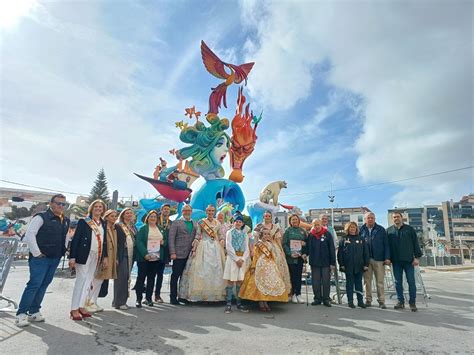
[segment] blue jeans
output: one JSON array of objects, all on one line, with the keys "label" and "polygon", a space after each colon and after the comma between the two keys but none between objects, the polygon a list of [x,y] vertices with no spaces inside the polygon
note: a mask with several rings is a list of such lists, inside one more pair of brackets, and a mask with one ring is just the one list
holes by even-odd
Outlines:
[{"label": "blue jeans", "polygon": [[363,303],[363,295],[362,282],[363,272],[358,272],[360,273],[346,273],[346,292],[347,298],[349,303],[353,303],[354,286],[356,291],[357,299],[359,304]]},{"label": "blue jeans", "polygon": [[30,278],[28,282],[21,298],[18,310],[16,314],[27,314],[25,313],[33,314],[39,312],[47,288],[52,281],[56,270],[60,262],[60,258],[34,257],[30,256],[29,262]]},{"label": "blue jeans", "polygon": [[411,262],[393,262],[393,272],[395,280],[395,286],[399,303],[404,304],[405,302],[404,294],[403,289],[403,272],[404,270],[409,288],[409,304],[415,304],[416,300],[416,285],[415,280],[414,267]]}]

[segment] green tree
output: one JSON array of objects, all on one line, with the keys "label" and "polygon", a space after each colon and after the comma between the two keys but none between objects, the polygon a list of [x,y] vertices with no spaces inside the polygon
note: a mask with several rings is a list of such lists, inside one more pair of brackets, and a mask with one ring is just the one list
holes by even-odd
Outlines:
[{"label": "green tree", "polygon": [[11,212],[9,213],[5,213],[5,215],[8,219],[12,220],[22,218],[29,217],[31,214],[28,208],[24,207],[18,207],[14,205],[11,208]]},{"label": "green tree", "polygon": [[93,187],[92,187],[88,201],[87,201],[90,205],[94,200],[99,199],[103,200],[107,205],[110,203],[109,193],[108,188],[107,182],[104,170],[103,168],[99,170],[99,171]]}]

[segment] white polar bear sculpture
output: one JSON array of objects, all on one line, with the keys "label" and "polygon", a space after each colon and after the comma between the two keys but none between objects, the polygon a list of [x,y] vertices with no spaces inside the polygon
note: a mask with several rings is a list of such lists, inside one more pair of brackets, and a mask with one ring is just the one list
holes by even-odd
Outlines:
[{"label": "white polar bear sculpture", "polygon": [[273,206],[278,206],[278,199],[280,192],[282,188],[287,188],[287,183],[284,181],[275,181],[270,183],[262,190],[260,194],[259,199],[262,203],[269,204],[271,199],[273,202]]}]

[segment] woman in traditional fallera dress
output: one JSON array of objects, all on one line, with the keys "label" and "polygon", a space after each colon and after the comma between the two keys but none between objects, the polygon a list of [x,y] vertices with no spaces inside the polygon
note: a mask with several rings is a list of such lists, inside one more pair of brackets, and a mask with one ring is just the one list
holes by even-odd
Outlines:
[{"label": "woman in traditional fallera dress", "polygon": [[259,309],[265,312],[272,310],[266,301],[288,302],[288,291],[279,267],[276,262],[276,250],[280,249],[273,241],[270,230],[266,229],[262,229],[256,242],[254,248],[254,256],[251,264],[246,274],[240,289],[239,297],[241,298],[259,302]]},{"label": "woman in traditional fallera dress", "polygon": [[243,216],[237,213],[234,217],[234,226],[227,232],[226,239],[226,245],[227,255],[223,278],[227,281],[226,294],[226,300],[227,302],[225,310],[227,314],[232,312],[232,298],[234,294],[234,286],[235,288],[235,296],[237,303],[237,309],[243,312],[248,312],[248,310],[241,302],[239,295],[241,284],[244,278],[250,262],[249,237],[243,222]]},{"label": "woman in traditional fallera dress", "polygon": [[281,244],[282,238],[282,234],[281,229],[279,225],[272,222],[272,214],[270,211],[266,211],[263,216],[264,220],[263,222],[258,224],[254,229],[254,239],[256,243],[260,236],[263,229],[268,229],[270,232],[272,242],[274,246],[275,261],[279,269],[283,279],[287,293],[287,295],[290,295],[291,289],[291,282],[289,270],[284,251]]},{"label": "woman in traditional fallera dress", "polygon": [[191,255],[187,262],[179,287],[179,297],[192,302],[206,301],[207,302],[215,302],[224,301],[226,293],[225,290],[226,285],[223,277],[225,261],[224,244],[224,237],[221,233],[221,226],[219,222],[214,219],[215,207],[211,205],[206,208],[207,218],[203,219],[199,221]]}]

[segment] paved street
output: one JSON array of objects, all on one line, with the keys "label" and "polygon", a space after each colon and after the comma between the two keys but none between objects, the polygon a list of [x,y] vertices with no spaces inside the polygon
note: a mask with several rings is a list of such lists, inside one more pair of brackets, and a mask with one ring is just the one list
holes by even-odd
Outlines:
[{"label": "paved street", "polygon": [[[118,311],[110,308],[110,296],[99,303],[107,309],[89,321],[75,322],[68,319],[73,279],[56,278],[50,287],[44,302],[42,312],[47,319],[46,323],[37,323],[27,328],[19,329],[14,324],[14,312],[0,311],[0,353],[5,354],[97,354],[117,352],[122,353],[222,354],[247,353],[385,353],[469,353],[473,351],[474,299],[474,271],[442,272],[429,270],[422,275],[431,298],[427,308],[419,301],[419,312],[372,309],[349,309],[346,304],[334,306],[330,309],[320,306],[285,304],[275,305],[273,313],[263,314],[254,309],[248,314],[236,313],[225,315],[222,306],[174,306],[166,304],[152,308],[132,309],[128,311]],[[19,299],[28,275],[26,266],[22,265],[11,270],[3,294]],[[391,309],[396,300],[392,298],[388,303]],[[163,299],[169,300],[166,292]]]}]

